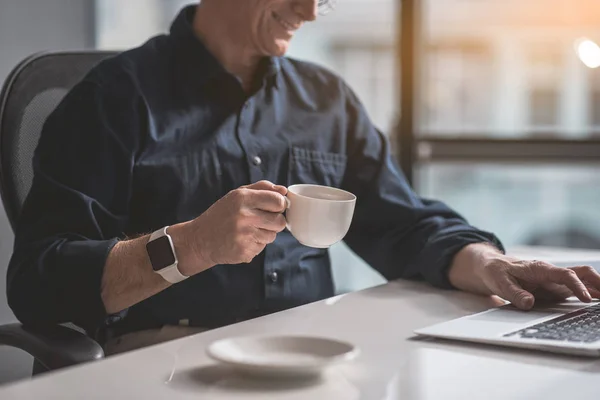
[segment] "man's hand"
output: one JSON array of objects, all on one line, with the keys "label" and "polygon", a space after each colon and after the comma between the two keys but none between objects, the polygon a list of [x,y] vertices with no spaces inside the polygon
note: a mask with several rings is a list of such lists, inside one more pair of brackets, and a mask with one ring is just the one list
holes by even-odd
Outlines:
[{"label": "man's hand", "polygon": [[600,298],[600,275],[590,266],[578,266],[567,268],[560,268],[542,261],[524,261],[502,255],[500,255],[486,262],[479,271],[482,281],[490,292],[510,301],[518,307],[527,310],[532,308],[536,299],[554,301],[559,301],[575,295],[582,302],[592,302],[592,297]]},{"label": "man's hand", "polygon": [[479,293],[497,295],[511,302],[519,308],[527,310],[532,308],[536,300],[560,301],[573,296],[584,302],[591,302],[593,298],[600,298],[600,275],[590,266],[578,266],[567,268],[561,268],[542,261],[526,261],[504,255],[488,246],[479,244],[467,246],[457,254],[449,273],[450,282],[457,288]]},{"label": "man's hand", "polygon": [[242,187],[232,191],[212,205],[207,211],[192,221],[185,224],[185,231],[186,243],[192,255],[188,260],[180,260],[181,272],[186,275],[192,275],[218,264],[229,264],[248,263],[262,251],[266,245],[274,241],[277,234],[286,228],[286,221],[282,214],[286,207],[285,196],[287,192],[286,188],[267,181],[261,181],[254,184]]},{"label": "man's hand", "polygon": [[[284,197],[287,192],[287,188],[264,181],[234,190],[219,200],[204,213],[194,220],[170,226],[167,231],[171,235],[179,263],[178,267],[185,276],[192,276],[218,264],[235,264],[250,261],[265,248],[266,244],[273,242],[277,233],[285,228],[286,222],[282,214],[286,204]],[[107,314],[117,313],[167,288],[170,284],[152,270],[146,249],[149,235],[135,239],[118,242],[110,252],[104,270],[102,281],[101,295]]]}]

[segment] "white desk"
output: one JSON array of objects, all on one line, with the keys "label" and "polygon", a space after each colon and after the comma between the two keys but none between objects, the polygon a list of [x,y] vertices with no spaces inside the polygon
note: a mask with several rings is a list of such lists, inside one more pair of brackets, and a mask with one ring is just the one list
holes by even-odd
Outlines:
[{"label": "white desk", "polygon": [[[393,282],[385,285],[338,297],[268,316],[54,373],[0,388],[0,399],[174,399],[466,399],[556,399],[575,398],[579,400],[600,398],[600,360],[589,359],[451,342],[413,339],[413,329],[482,310],[498,304],[498,299],[480,297],[453,291],[440,291],[423,284],[403,282]],[[355,362],[331,370],[319,381],[299,383],[285,383],[274,381],[260,381],[239,377],[207,358],[205,348],[215,339],[232,336],[265,333],[326,335],[350,341],[361,347],[362,354]]]}]

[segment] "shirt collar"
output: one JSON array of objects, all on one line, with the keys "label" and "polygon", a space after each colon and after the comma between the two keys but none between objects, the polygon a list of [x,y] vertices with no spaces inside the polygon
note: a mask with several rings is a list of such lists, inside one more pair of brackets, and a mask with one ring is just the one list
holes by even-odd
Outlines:
[{"label": "shirt collar", "polygon": [[[179,46],[179,49],[182,56],[182,62],[189,64],[193,71],[194,75],[198,76],[202,83],[206,83],[210,80],[220,75],[228,73],[220,63],[197,37],[193,30],[192,24],[196,10],[197,5],[190,5],[183,8],[173,22],[170,29],[170,33],[172,37]],[[277,77],[281,69],[281,62],[279,57],[265,57],[260,70],[264,71],[261,78],[278,88],[279,86]]]}]

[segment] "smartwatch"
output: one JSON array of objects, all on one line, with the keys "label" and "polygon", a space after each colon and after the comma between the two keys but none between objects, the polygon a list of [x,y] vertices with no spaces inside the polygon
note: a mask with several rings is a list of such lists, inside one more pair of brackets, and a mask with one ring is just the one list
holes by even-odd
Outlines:
[{"label": "smartwatch", "polygon": [[159,273],[167,282],[174,284],[183,281],[189,277],[184,275],[178,270],[178,262],[171,236],[167,232],[167,226],[152,233],[148,242],[146,245],[146,249],[154,272]]}]

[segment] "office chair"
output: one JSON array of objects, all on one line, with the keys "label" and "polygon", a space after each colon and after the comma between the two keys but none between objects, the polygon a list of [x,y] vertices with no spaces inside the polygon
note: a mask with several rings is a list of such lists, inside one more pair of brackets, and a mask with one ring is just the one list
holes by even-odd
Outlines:
[{"label": "office chair", "polygon": [[[39,139],[44,122],[68,91],[95,65],[100,61],[115,54],[108,52],[84,51],[82,52],[61,52],[36,54],[24,60],[13,69],[4,84],[0,97],[0,189],[7,216],[13,230],[32,183],[32,158]],[[48,326],[27,326],[17,323],[0,326],[0,345],[6,345],[21,349],[34,357],[33,375],[85,362],[103,358],[104,354],[101,346],[85,334],[83,330],[71,324]]]}]

